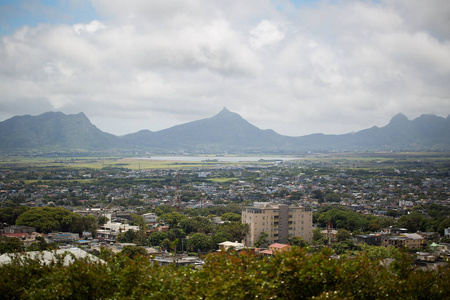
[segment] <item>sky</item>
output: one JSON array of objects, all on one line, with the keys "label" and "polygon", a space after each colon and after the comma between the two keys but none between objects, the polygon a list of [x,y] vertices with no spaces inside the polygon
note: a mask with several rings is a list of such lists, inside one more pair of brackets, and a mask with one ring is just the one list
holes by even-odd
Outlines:
[{"label": "sky", "polygon": [[101,130],[117,135],[123,135],[145,129],[156,131],[180,124],[214,116],[225,107],[261,129],[272,129],[282,135],[299,136],[315,133],[341,134],[378,126],[385,126],[393,116],[401,112],[411,120],[423,114],[433,114],[444,117],[450,115],[450,0],[320,0],[316,1],[286,0],[130,0],[126,1],[112,0],[0,0],[0,121],[19,115],[38,115],[48,111],[59,111],[69,114],[82,112]]}]

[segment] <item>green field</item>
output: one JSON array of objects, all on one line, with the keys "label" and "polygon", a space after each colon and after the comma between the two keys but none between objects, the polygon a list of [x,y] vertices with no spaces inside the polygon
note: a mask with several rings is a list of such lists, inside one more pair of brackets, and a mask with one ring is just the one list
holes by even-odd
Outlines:
[{"label": "green field", "polygon": [[[114,168],[119,168],[135,170],[168,169],[186,169],[197,168],[202,169],[230,165],[230,166],[243,165],[249,166],[256,165],[273,164],[269,161],[261,162],[219,162],[213,160],[214,156],[211,156],[212,160],[199,162],[197,161],[176,161],[176,157],[171,160],[164,161],[113,156],[109,157],[35,157],[13,156],[0,156],[0,169],[35,168],[89,168],[93,169]],[[325,164],[343,167],[358,168],[368,168],[375,167],[380,168],[407,165],[422,164],[422,165],[431,163],[435,166],[448,167],[450,163],[450,153],[444,152],[423,153],[411,152],[397,153],[381,152],[379,153],[349,153],[315,154],[290,156],[286,156],[299,159],[290,163],[305,164]]]},{"label": "green field", "polygon": [[235,181],[239,179],[240,178],[232,177],[222,177],[220,178],[210,178],[206,180],[213,182],[220,183],[231,181]]},{"label": "green field", "polygon": [[[176,157],[172,160],[152,160],[123,157],[85,157],[69,158],[23,157],[16,156],[12,157],[0,157],[0,169],[34,168],[89,168],[93,169],[114,168],[121,168],[135,170],[168,169],[180,169],[203,168],[213,168],[219,165],[238,165],[247,164],[244,162],[227,162],[205,161],[200,162],[176,161]],[[248,164],[255,164],[249,162]]]}]

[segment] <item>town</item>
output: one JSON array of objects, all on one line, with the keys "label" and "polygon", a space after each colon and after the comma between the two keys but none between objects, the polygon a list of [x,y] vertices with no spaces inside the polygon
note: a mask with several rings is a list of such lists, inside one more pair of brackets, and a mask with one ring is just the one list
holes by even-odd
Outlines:
[{"label": "town", "polygon": [[93,167],[77,167],[61,164],[50,166],[27,166],[4,163],[0,172],[0,265],[6,266],[15,260],[14,255],[27,255],[47,263],[58,260],[61,255],[69,253],[76,259],[88,259],[101,263],[110,259],[114,253],[122,254],[133,260],[143,257],[153,264],[185,266],[194,270],[208,269],[208,253],[241,253],[242,260],[249,251],[252,256],[275,257],[283,255],[301,256],[328,253],[343,264],[346,256],[358,257],[358,253],[363,253],[374,262],[380,259],[387,264],[406,254],[411,267],[442,273],[441,266],[448,268],[447,259],[450,254],[450,182],[448,156],[441,154],[426,156],[409,154],[404,155],[341,157],[329,156],[288,160],[263,160],[251,163],[223,163],[214,159],[202,165],[169,164],[164,168],[128,168],[121,162]]},{"label": "town", "polygon": [[[300,238],[307,245],[332,244],[351,249],[357,244],[407,246],[421,252],[441,250],[445,253],[449,250],[447,243],[450,233],[450,209],[448,205],[450,190],[448,161],[433,159],[369,161],[328,160],[324,161],[300,160],[272,161],[250,164],[215,164],[206,168],[133,170],[121,167],[104,167],[99,169],[58,167],[46,168],[13,168],[1,170],[0,215],[2,235],[8,237],[24,237],[25,247],[37,242],[36,238],[42,236],[49,242],[82,246],[86,249],[108,247],[119,242],[151,247],[151,254],[170,250],[170,245],[178,238],[178,251],[208,252],[219,248],[219,243],[236,242],[238,247],[251,247],[266,248],[271,244],[286,244]],[[61,228],[39,227],[21,217],[21,213],[44,207],[61,208],[88,220],[74,232],[60,233]],[[263,227],[256,225],[248,211],[271,209],[270,204],[275,207],[299,207],[303,212],[297,217],[303,220],[293,221],[291,212],[285,230],[279,229],[278,214]],[[204,247],[193,246],[188,240],[194,234],[202,235]],[[242,227],[233,229],[240,234],[231,234],[220,228],[231,224]],[[250,217],[241,220],[241,212]],[[29,229],[17,225],[31,225]]]}]

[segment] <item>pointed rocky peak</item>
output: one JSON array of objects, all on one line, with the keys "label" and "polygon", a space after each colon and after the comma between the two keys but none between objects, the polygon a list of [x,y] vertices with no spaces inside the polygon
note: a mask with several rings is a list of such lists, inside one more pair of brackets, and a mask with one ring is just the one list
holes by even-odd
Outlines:
[{"label": "pointed rocky peak", "polygon": [[222,111],[219,113],[230,113],[230,111],[225,107],[223,107]]},{"label": "pointed rocky peak", "polygon": [[75,115],[74,116],[90,124],[92,124],[88,117],[82,112],[79,113]]},{"label": "pointed rocky peak", "polygon": [[396,115],[390,120],[390,121],[388,125],[399,125],[404,124],[409,122],[408,118],[404,115],[404,114],[400,113]]},{"label": "pointed rocky peak", "polygon": [[230,112],[226,107],[222,107],[224,108],[215,116],[226,116],[232,114],[231,110]]},{"label": "pointed rocky peak", "polygon": [[236,118],[236,117],[241,119],[242,118],[239,114],[229,111],[225,106],[218,114],[214,116],[214,118],[218,118],[222,119],[227,118]]}]

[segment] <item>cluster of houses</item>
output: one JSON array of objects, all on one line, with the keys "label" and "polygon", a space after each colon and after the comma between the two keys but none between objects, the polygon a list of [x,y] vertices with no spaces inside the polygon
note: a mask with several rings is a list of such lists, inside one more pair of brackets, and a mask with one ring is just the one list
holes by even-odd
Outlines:
[{"label": "cluster of houses", "polygon": [[[116,170],[112,171],[98,170],[88,173],[84,171],[63,171],[51,175],[50,179],[61,180],[89,179],[93,182],[87,185],[77,185],[69,187],[63,184],[59,185],[54,181],[51,186],[44,183],[22,186],[19,181],[8,181],[8,178],[45,179],[37,172],[29,171],[15,171],[3,172],[0,177],[7,181],[0,185],[0,201],[20,197],[24,199],[24,205],[33,206],[57,205],[66,207],[81,206],[102,208],[102,199],[117,200],[125,200],[136,199],[144,205],[156,206],[167,203],[171,204],[175,201],[174,194],[176,190],[181,194],[186,191],[201,195],[188,201],[182,201],[181,205],[188,208],[212,205],[217,201],[225,202],[242,201],[255,201],[300,200],[303,206],[314,207],[323,202],[331,201],[365,214],[381,215],[391,209],[405,209],[424,204],[436,204],[447,205],[447,200],[450,195],[450,178],[437,173],[434,169],[421,168],[396,170],[390,173],[373,170],[370,176],[360,176],[339,171],[330,171],[325,175],[308,167],[300,168],[300,172],[292,173],[292,164],[287,164],[263,165],[250,167],[236,165],[219,166],[210,170],[158,170],[146,171]],[[133,179],[174,179],[178,174],[183,177],[196,178],[202,181],[178,186],[167,184],[150,184],[134,183]],[[119,186],[107,186],[96,184],[95,180],[118,179],[130,179],[130,185],[126,188]],[[312,197],[314,191],[331,191],[340,197],[328,198]],[[223,176],[235,179],[227,184],[208,179]],[[302,196],[293,197],[292,192]]]}]

